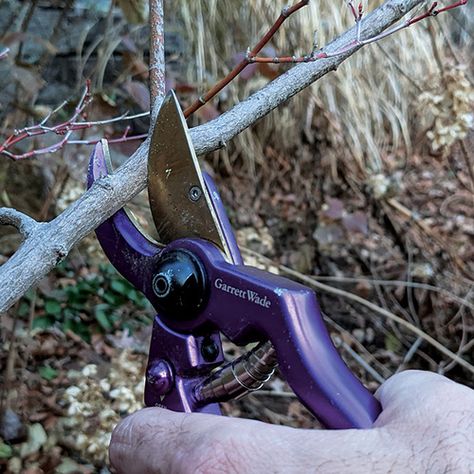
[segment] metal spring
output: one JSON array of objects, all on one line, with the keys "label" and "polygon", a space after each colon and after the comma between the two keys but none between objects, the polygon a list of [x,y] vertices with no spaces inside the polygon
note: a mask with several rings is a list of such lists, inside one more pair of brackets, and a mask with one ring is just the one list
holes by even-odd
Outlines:
[{"label": "metal spring", "polygon": [[242,397],[250,392],[258,390],[271,378],[277,365],[276,351],[270,341],[259,344],[259,345],[242,356],[227,364],[216,371],[194,388],[194,396],[197,403],[202,405],[214,402],[222,402]]}]

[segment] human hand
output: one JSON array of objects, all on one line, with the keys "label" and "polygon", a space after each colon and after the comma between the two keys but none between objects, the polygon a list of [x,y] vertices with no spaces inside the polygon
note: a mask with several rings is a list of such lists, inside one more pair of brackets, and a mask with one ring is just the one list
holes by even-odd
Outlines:
[{"label": "human hand", "polygon": [[381,386],[376,395],[384,408],[371,430],[306,430],[266,424],[258,421],[201,414],[178,413],[159,408],[146,408],[124,419],[114,430],[109,452],[112,467],[120,474],[161,473],[171,474],[204,473],[323,473],[412,472],[474,472],[474,391],[437,374],[419,371],[406,371],[392,377]]}]

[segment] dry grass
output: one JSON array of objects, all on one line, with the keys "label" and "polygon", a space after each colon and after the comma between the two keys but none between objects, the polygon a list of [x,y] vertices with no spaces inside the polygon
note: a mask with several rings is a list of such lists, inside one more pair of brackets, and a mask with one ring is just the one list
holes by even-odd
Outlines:
[{"label": "dry grass", "polygon": [[[342,141],[347,153],[340,153],[339,159],[354,159],[365,176],[386,170],[385,158],[393,150],[401,150],[409,156],[413,147],[413,139],[423,130],[418,130],[417,99],[421,91],[434,88],[442,79],[439,61],[449,65],[452,49],[460,61],[467,62],[469,56],[463,58],[462,49],[454,43],[450,30],[463,31],[449,14],[411,28],[366,48],[347,61],[336,73],[328,76],[281,108],[259,124],[258,137],[250,131],[239,136],[234,152],[244,153],[252,170],[255,161],[262,162],[263,145],[268,142],[287,149],[292,149],[302,134],[293,133],[295,129],[310,130],[313,121],[323,114],[327,117],[326,137],[337,145]],[[189,36],[189,78],[203,89],[225,75],[236,53],[243,52],[258,39],[279,14],[281,9],[288,2],[268,0],[197,0],[192,2],[178,0],[179,7],[174,9]],[[272,45],[278,54],[306,54],[311,48],[313,32],[317,30],[320,45],[324,45],[337,35],[352,25],[353,21],[344,1],[331,2],[312,0],[305,9],[291,17],[274,39]],[[228,88],[221,99],[226,107],[244,98],[268,81],[265,77],[255,76],[246,81],[237,81]],[[467,28],[461,39],[461,43],[472,41]],[[370,10],[384,2],[370,2]],[[466,9],[458,18],[468,18]]]}]

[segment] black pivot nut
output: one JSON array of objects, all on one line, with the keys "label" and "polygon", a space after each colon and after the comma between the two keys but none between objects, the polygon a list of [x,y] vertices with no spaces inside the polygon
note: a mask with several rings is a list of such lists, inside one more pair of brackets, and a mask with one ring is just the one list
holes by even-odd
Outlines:
[{"label": "black pivot nut", "polygon": [[159,311],[165,316],[181,321],[188,321],[193,319],[197,315],[207,302],[208,293],[207,288],[207,280],[204,267],[197,257],[187,251],[181,249],[167,252],[161,257],[157,264],[152,282],[152,288],[156,298],[156,305]]}]

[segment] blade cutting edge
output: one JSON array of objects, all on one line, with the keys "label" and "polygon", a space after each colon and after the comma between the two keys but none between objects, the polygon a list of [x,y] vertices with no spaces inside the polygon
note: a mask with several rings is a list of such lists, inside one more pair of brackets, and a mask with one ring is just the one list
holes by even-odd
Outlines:
[{"label": "blade cutting edge", "polygon": [[150,146],[148,164],[148,189],[150,206],[155,225],[157,229],[161,243],[166,244],[180,238],[201,238],[211,241],[221,249],[230,261],[232,260],[228,246],[225,239],[223,230],[213,207],[188,130],[186,122],[177,98],[173,91],[170,91],[165,98],[159,112],[153,132]]}]

